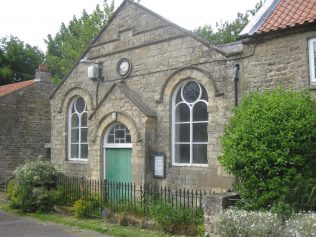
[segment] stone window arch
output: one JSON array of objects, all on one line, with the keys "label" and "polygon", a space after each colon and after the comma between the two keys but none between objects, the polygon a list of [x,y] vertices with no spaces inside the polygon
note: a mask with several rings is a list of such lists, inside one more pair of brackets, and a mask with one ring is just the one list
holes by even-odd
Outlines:
[{"label": "stone window arch", "polygon": [[88,131],[87,106],[85,101],[83,97],[77,96],[71,102],[69,107],[68,118],[68,156],[69,160],[88,160]]},{"label": "stone window arch", "polygon": [[181,83],[174,92],[172,99],[172,157],[173,165],[178,166],[188,166],[195,165],[200,166],[207,165],[207,151],[208,135],[207,131],[208,123],[208,114],[207,110],[208,104],[208,95],[206,89],[198,82],[194,80],[188,80]]}]

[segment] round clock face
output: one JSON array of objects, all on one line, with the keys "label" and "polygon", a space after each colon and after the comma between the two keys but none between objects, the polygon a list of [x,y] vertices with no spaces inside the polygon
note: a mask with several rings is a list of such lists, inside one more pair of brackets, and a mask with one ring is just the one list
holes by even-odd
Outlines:
[{"label": "round clock face", "polygon": [[117,65],[117,71],[119,75],[123,77],[127,77],[130,74],[131,70],[131,64],[129,60],[125,58],[124,58],[120,60]]}]

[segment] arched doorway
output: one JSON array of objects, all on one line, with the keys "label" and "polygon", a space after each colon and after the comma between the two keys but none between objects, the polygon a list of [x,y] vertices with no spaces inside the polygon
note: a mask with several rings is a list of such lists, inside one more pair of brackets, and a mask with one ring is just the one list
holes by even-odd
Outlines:
[{"label": "arched doorway", "polygon": [[104,154],[104,179],[111,182],[131,182],[131,159],[132,149],[131,136],[128,128],[124,124],[120,123],[116,123],[110,127],[105,134],[103,146]]}]

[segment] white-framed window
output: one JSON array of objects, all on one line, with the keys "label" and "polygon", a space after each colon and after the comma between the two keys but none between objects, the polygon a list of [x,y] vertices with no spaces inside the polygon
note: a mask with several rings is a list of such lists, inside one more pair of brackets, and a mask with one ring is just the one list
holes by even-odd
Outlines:
[{"label": "white-framed window", "polygon": [[69,108],[68,125],[68,130],[69,128],[68,135],[69,133],[68,140],[68,154],[69,160],[88,160],[88,138],[87,140],[88,135],[87,112],[86,103],[82,97],[75,97],[71,103]]},{"label": "white-framed window", "polygon": [[124,124],[120,123],[116,123],[110,127],[105,135],[104,140],[104,147],[111,148],[125,148],[132,147],[130,131],[129,130]]},{"label": "white-framed window", "polygon": [[316,84],[316,38],[311,38],[313,39],[309,39],[308,43],[309,53],[309,60],[310,78],[310,83],[312,84]]},{"label": "white-framed window", "polygon": [[173,165],[178,166],[189,166],[193,165],[200,166],[207,166],[207,152],[208,134],[207,130],[208,124],[208,114],[207,110],[208,104],[208,96],[204,87],[199,83],[193,80],[182,82],[179,86],[178,86],[174,93],[172,100],[172,155]]}]

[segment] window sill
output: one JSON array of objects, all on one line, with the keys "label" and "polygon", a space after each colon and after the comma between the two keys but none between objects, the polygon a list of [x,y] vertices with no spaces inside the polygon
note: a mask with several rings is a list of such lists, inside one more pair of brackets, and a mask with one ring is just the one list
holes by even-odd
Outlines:
[{"label": "window sill", "polygon": [[70,159],[66,160],[66,162],[71,163],[83,164],[87,164],[88,163],[88,159]]},{"label": "window sill", "polygon": [[177,167],[199,167],[203,168],[208,167],[208,164],[174,164],[176,163],[172,164],[172,166]]},{"label": "window sill", "polygon": [[310,84],[308,88],[310,90],[316,90],[316,84]]}]

